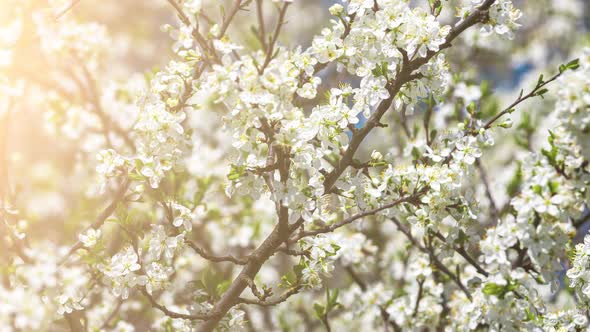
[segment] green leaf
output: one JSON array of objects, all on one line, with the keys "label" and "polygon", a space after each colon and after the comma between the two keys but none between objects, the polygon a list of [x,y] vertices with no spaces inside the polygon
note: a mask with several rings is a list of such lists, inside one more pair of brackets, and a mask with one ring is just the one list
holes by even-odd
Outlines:
[{"label": "green leaf", "polygon": [[518,166],[516,171],[512,178],[508,184],[506,189],[509,196],[514,196],[518,191],[523,181],[522,164],[518,162]]},{"label": "green leaf", "polygon": [[327,312],[329,312],[335,308],[339,305],[338,301],[337,301],[339,293],[339,289],[335,289],[331,291],[327,288],[326,290],[327,300]]},{"label": "green leaf", "polygon": [[201,277],[201,281],[203,286],[203,290],[210,296],[216,298],[218,297],[218,291],[217,293],[219,276],[211,269],[207,268],[203,273]]},{"label": "green leaf", "polygon": [[534,321],[536,318],[535,314],[532,312],[531,312],[529,308],[525,308],[526,317],[525,321]]},{"label": "green leaf", "polygon": [[301,278],[303,269],[306,267],[305,263],[303,259],[302,258],[297,266],[296,264],[293,268],[293,272],[294,272],[296,277],[299,278]]},{"label": "green leaf", "polygon": [[429,0],[430,7],[431,9],[431,13],[436,17],[438,17],[440,14],[443,8],[442,1],[440,0]]},{"label": "green leaf", "polygon": [[314,302],[314,312],[318,319],[323,320],[323,317],[325,313],[325,307],[322,305],[316,302],[315,304]]},{"label": "green leaf", "polygon": [[544,96],[548,91],[548,89],[544,88],[542,89],[541,89],[534,94],[537,96],[539,96],[543,98]]},{"label": "green leaf", "polygon": [[438,132],[436,129],[432,129],[434,130],[431,130],[430,135],[430,140],[431,142],[435,141],[435,140],[437,136]]},{"label": "green leaf", "polygon": [[495,283],[488,283],[483,287],[482,292],[487,295],[499,295],[504,290],[504,286],[499,285]]},{"label": "green leaf", "polygon": [[537,84],[537,87],[541,86],[544,82],[544,77],[542,73],[539,77]]},{"label": "green leaf", "polygon": [[554,181],[550,181],[549,184],[550,189],[553,194],[556,194],[558,192],[559,184],[559,183]]},{"label": "green leaf", "polygon": [[470,239],[469,237],[463,230],[459,229],[459,235],[458,237],[455,241],[455,243],[462,244],[466,242]]},{"label": "green leaf", "polygon": [[575,247],[572,247],[570,246],[566,253],[567,253],[568,258],[571,264],[572,262],[572,265],[574,261],[577,253],[575,249]]},{"label": "green leaf", "polygon": [[562,73],[568,70],[575,70],[579,68],[579,59],[575,59],[565,64],[560,65],[559,69],[560,73]]},{"label": "green leaf", "polygon": [[238,179],[242,177],[246,174],[246,166],[237,166],[232,164],[231,167],[229,174],[227,176],[228,180],[233,181]]},{"label": "green leaf", "polygon": [[476,109],[476,105],[475,102],[471,102],[466,108],[467,110],[470,114],[474,114]]},{"label": "green leaf", "polygon": [[487,295],[495,296],[501,299],[503,299],[506,294],[507,293],[516,289],[516,285],[514,284],[509,283],[506,285],[499,285],[495,283],[486,283],[482,289],[482,292]]},{"label": "green leaf", "polygon": [[558,151],[556,147],[554,145],[551,150],[542,149],[541,152],[548,160],[549,162],[552,166],[556,166],[557,164],[556,158],[558,153]]},{"label": "green leaf", "polygon": [[229,280],[225,280],[218,284],[216,288],[216,292],[219,297],[221,297],[229,287],[231,285],[231,281]]}]

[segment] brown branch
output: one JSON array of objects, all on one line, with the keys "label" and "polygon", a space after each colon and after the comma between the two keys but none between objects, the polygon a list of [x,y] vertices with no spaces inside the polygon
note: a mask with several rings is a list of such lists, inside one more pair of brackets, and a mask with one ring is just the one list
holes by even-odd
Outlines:
[{"label": "brown branch", "polygon": [[249,299],[238,297],[236,304],[245,304],[256,305],[266,307],[270,306],[274,306],[281,303],[286,301],[290,297],[298,293],[302,286],[298,285],[290,288],[277,298],[263,301],[259,300]]},{"label": "brown branch", "polygon": [[310,253],[310,251],[308,250],[304,250],[288,249],[284,247],[281,247],[276,250],[279,252],[281,252],[287,255],[292,256],[304,256],[309,257]]},{"label": "brown branch", "polygon": [[[108,131],[111,130],[113,131],[123,139],[126,145],[135,151],[135,145],[133,141],[129,136],[127,132],[122,128],[105,113],[102,107],[99,97],[99,92],[94,78],[93,78],[85,64],[81,64],[81,68],[88,83],[89,95],[90,100],[94,110],[97,115],[100,119],[103,125],[103,129],[105,133],[108,142]],[[80,83],[80,88],[84,91],[83,87]]]},{"label": "brown branch", "polygon": [[254,280],[249,279],[248,282],[250,288],[254,296],[260,300],[262,302],[266,301],[268,297],[272,296],[272,289],[268,288],[267,288],[263,286],[263,292],[261,293],[255,283]]},{"label": "brown branch", "polygon": [[71,313],[65,313],[64,316],[70,328],[70,332],[84,332],[87,330],[86,329],[82,323],[81,320],[79,312],[75,311]]},{"label": "brown branch", "polygon": [[436,256],[434,252],[425,247],[421,244],[415,239],[410,230],[403,225],[401,223],[396,217],[389,218],[406,237],[415,248],[428,255],[434,265],[445,274],[463,291],[470,301],[472,300],[472,296],[468,289],[464,286],[460,279],[447,268]]},{"label": "brown branch", "polygon": [[265,25],[263,9],[262,0],[256,0],[257,12],[257,16],[259,24],[258,35],[258,37],[261,43],[264,50],[267,50]]},{"label": "brown branch", "polygon": [[182,9],[176,1],[177,0],[167,0],[167,1],[176,11],[179,18],[182,22],[183,24],[187,26],[191,26],[191,24],[190,20],[186,15]]},{"label": "brown branch", "polygon": [[223,37],[224,36],[232,21],[234,17],[237,13],[242,7],[242,0],[236,0],[234,5],[229,13],[229,15],[225,17],[222,23],[219,33],[217,37],[218,39]]},{"label": "brown branch", "polygon": [[364,127],[354,133],[348,147],[344,153],[337,166],[327,175],[324,184],[324,188],[325,192],[329,192],[340,176],[352,162],[355,153],[368,133],[380,124],[380,120],[392,104],[393,100],[404,84],[409,82],[414,79],[419,78],[419,75],[413,73],[437,54],[441,51],[451,46],[451,42],[469,27],[479,22],[487,15],[487,10],[496,0],[487,0],[461,23],[453,28],[451,30],[447,36],[445,43],[441,45],[439,51],[429,51],[424,58],[419,58],[410,61],[405,59],[399,74],[393,82],[388,83],[388,90],[390,97],[380,103],[376,110],[371,116]]},{"label": "brown branch", "polygon": [[119,300],[116,306],[105,320],[99,329],[100,330],[106,330],[109,326],[110,328],[111,321],[113,321],[120,309],[124,301],[123,300]]},{"label": "brown branch", "polygon": [[208,253],[205,249],[201,248],[191,241],[185,240],[189,247],[191,247],[198,254],[203,258],[212,262],[230,262],[239,265],[244,265],[247,263],[247,259],[243,258],[237,258],[233,256],[229,255],[223,256],[218,256]]},{"label": "brown branch", "polygon": [[524,96],[522,91],[517,99],[511,104],[502,111],[488,121],[484,127],[485,129],[489,129],[497,120],[506,114],[511,113],[515,107],[524,101],[530,98],[537,96],[537,94],[541,89],[561,76],[565,71],[561,71],[556,74],[548,80],[544,81],[540,84],[538,84],[535,88],[525,95]]},{"label": "brown branch", "polygon": [[151,305],[155,308],[159,310],[167,316],[173,318],[177,318],[191,320],[202,320],[209,319],[213,317],[212,315],[204,314],[186,314],[180,313],[170,310],[164,306],[158,303],[151,294],[149,294],[146,289],[141,288],[141,292],[149,301]]},{"label": "brown branch", "polygon": [[[214,57],[213,61],[219,62],[217,55],[213,47],[209,45],[203,35],[199,32],[198,27],[192,27],[192,34],[195,39],[205,54],[205,63],[210,64],[211,59],[207,56],[207,52],[212,54]],[[190,27],[192,25],[189,18],[186,15],[182,9],[175,0],[167,0],[168,3],[175,9],[177,13],[179,18],[183,24]]]},{"label": "brown branch", "polygon": [[494,223],[496,223],[500,215],[496,204],[494,199],[492,195],[491,189],[488,178],[487,173],[480,160],[481,159],[476,159],[476,165],[480,173],[482,182],[484,186],[485,192],[489,202],[490,206],[491,217],[492,217]]},{"label": "brown branch", "polygon": [[298,234],[296,238],[290,240],[289,242],[292,243],[296,242],[302,238],[316,235],[324,233],[328,233],[351,223],[362,218],[373,215],[379,212],[396,206],[403,203],[409,203],[416,202],[422,194],[426,193],[426,187],[417,193],[413,195],[400,198],[392,202],[371,210],[360,213],[328,226],[317,230],[304,231]]},{"label": "brown branch", "polygon": [[419,284],[418,292],[413,312],[412,317],[416,317],[418,313],[419,309],[419,307],[423,294],[423,285],[425,281],[425,279],[421,279],[419,280],[418,281],[418,286]]},{"label": "brown branch", "polygon": [[285,22],[284,18],[288,7],[290,3],[289,2],[285,2],[280,10],[279,15],[278,21],[271,39],[268,45],[265,50],[266,52],[265,60],[259,72],[261,74],[263,74],[266,68],[274,56],[274,50],[278,37],[283,26]]},{"label": "brown branch", "polygon": [[[109,216],[113,213],[124,196],[131,183],[129,179],[125,178],[119,189],[116,193],[111,203],[106,207],[92,224],[92,225],[85,229],[87,230],[91,228],[96,229],[101,227]],[[58,266],[63,265],[74,252],[79,249],[83,246],[82,242],[78,240],[70,249],[66,255],[59,261]]]}]

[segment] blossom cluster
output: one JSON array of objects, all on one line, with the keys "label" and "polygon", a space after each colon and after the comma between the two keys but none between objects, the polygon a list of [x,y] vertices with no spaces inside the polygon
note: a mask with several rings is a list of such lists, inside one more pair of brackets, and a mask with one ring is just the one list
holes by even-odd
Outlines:
[{"label": "blossom cluster", "polygon": [[[511,59],[478,54],[480,41],[470,31],[503,37],[506,46],[529,22],[521,19],[522,13],[511,0],[410,1],[406,0],[345,0],[329,7],[330,21],[299,47],[284,42],[280,31],[298,29],[289,16],[295,6],[305,15],[314,11],[295,1],[231,1],[217,13],[217,2],[201,0],[169,0],[178,22],[162,27],[170,35],[172,55],[161,68],[120,80],[108,64],[118,57],[103,25],[79,23],[66,14],[34,9],[33,1],[24,1],[15,12],[15,21],[0,29],[0,41],[9,51],[0,51],[0,103],[44,110],[51,137],[65,138],[59,143],[81,145],[67,176],[72,188],[59,188],[65,207],[46,213],[28,209],[18,190],[52,186],[51,181],[35,183],[33,177],[0,194],[3,239],[10,254],[0,253],[2,280],[0,287],[0,327],[9,330],[76,330],[153,331],[314,330],[321,324],[328,330],[461,331],[580,331],[588,329],[587,313],[590,303],[590,235],[580,242],[588,228],[588,202],[590,198],[590,50],[585,49],[578,60],[566,62],[551,79],[540,76],[532,92],[522,91],[514,101],[481,80],[490,61],[504,66]],[[51,67],[46,77],[22,75],[10,83],[1,74],[19,72],[19,46],[27,29],[35,29],[44,66]],[[58,219],[65,229],[83,229],[62,245],[51,244],[49,239],[68,237],[57,230],[40,241],[36,225]],[[530,113],[550,119],[547,131],[538,129]],[[16,98],[19,84],[40,97]],[[523,41],[524,53],[539,46]],[[0,184],[11,182],[1,169]],[[242,22],[247,10],[257,13]],[[551,84],[561,85],[552,96]],[[25,58],[31,68],[39,63]]]}]

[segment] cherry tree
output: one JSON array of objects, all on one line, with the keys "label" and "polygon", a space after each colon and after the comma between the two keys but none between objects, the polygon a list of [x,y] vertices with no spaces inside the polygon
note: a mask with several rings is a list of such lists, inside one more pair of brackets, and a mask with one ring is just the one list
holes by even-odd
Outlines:
[{"label": "cherry tree", "polygon": [[[356,331],[362,329],[393,331],[587,331],[590,306],[590,216],[590,49],[586,29],[590,10],[583,0],[525,2],[506,0],[348,0],[320,3],[288,0],[170,0],[137,5],[116,4],[108,10],[119,13],[125,34],[109,35],[109,26],[89,21],[100,2],[8,0],[0,4],[5,17],[0,24],[1,188],[2,282],[0,286],[0,327],[7,331],[235,331]],[[24,131],[29,114],[42,115],[41,130],[63,149],[52,165],[27,163],[21,138],[35,133]],[[124,17],[169,13],[162,29],[168,39],[138,41]],[[161,67],[133,74],[124,52],[139,54],[150,42]],[[318,26],[302,26],[315,16]]]}]

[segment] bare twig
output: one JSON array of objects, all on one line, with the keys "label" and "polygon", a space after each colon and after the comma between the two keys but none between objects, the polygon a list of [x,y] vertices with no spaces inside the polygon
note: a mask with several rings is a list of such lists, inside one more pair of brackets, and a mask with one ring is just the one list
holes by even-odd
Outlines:
[{"label": "bare twig", "polygon": [[101,326],[99,330],[103,330],[107,329],[110,325],[111,323],[117,315],[123,303],[123,300],[119,300],[114,308],[109,315],[105,320]]},{"label": "bare twig", "polygon": [[423,295],[423,287],[425,280],[426,279],[419,279],[418,282],[418,286],[419,286],[416,300],[414,308],[413,315],[411,316],[416,317],[417,315],[419,310],[419,306]]},{"label": "bare twig", "polygon": [[496,204],[494,199],[492,195],[491,189],[485,168],[484,168],[480,159],[476,159],[476,165],[480,173],[483,185],[484,185],[486,195],[489,201],[490,207],[491,216],[495,224],[500,215]]},{"label": "bare twig", "polygon": [[229,255],[223,256],[218,256],[208,253],[205,249],[201,248],[191,241],[187,240],[185,242],[198,254],[203,258],[212,262],[230,262],[239,265],[244,265],[247,263],[247,259],[241,258],[237,258],[233,256]]},{"label": "bare twig", "polygon": [[82,1],[80,0],[73,0],[67,7],[62,10],[55,16],[55,20],[57,20],[59,19],[72,9],[74,7]]},{"label": "bare twig", "polygon": [[235,0],[234,6],[231,9],[228,15],[224,18],[218,35],[217,36],[218,39],[223,37],[225,34],[230,25],[233,20],[233,19],[239,10],[242,9],[242,1],[244,0]]},{"label": "bare twig", "polygon": [[[205,63],[210,64],[211,61],[218,61],[219,60],[216,53],[214,48],[210,45],[199,31],[198,28],[193,26],[192,29],[192,34],[204,53],[204,59]],[[177,0],[167,0],[168,3],[175,9],[177,13],[179,18],[183,24],[190,27],[192,25],[190,20],[176,1]],[[210,59],[207,54],[213,55],[213,59]]]},{"label": "bare twig", "polygon": [[403,197],[396,200],[390,203],[381,206],[377,208],[360,213],[328,226],[327,227],[316,230],[305,231],[298,234],[296,238],[290,240],[289,242],[292,243],[296,242],[302,238],[316,235],[324,233],[328,233],[351,223],[362,218],[373,215],[381,211],[394,207],[403,203],[407,203],[416,202],[422,194],[426,193],[426,187],[417,193],[413,195]]},{"label": "bare twig", "polygon": [[302,286],[298,285],[290,288],[281,295],[274,299],[266,300],[265,301],[257,300],[242,298],[241,297],[237,299],[237,303],[249,304],[261,306],[265,307],[272,306],[279,304],[285,301],[290,297],[298,293]]},{"label": "bare twig", "polygon": [[259,71],[260,74],[264,73],[266,68],[274,56],[274,48],[281,30],[285,22],[285,15],[288,7],[290,3],[289,2],[285,2],[280,10],[279,15],[278,21],[273,34],[265,50],[266,52],[265,60],[262,66]]},{"label": "bare twig", "polygon": [[261,43],[264,50],[267,50],[266,35],[264,17],[262,0],[256,0],[257,11],[258,23],[258,37]]},{"label": "bare twig", "polygon": [[485,124],[484,128],[488,129],[499,119],[506,114],[511,113],[515,107],[524,101],[533,97],[537,96],[538,92],[542,90],[545,86],[554,81],[562,75],[564,71],[560,71],[560,72],[551,77],[549,80],[545,81],[540,84],[538,84],[535,88],[525,95],[522,94],[524,93],[522,90],[518,98],[511,104],[502,111],[492,118]]},{"label": "bare twig", "polygon": [[433,251],[428,249],[418,242],[411,233],[409,229],[404,226],[396,217],[389,218],[406,237],[414,247],[421,251],[429,256],[432,262],[438,269],[444,273],[463,291],[470,301],[472,300],[472,295],[458,277],[458,276],[451,272],[438,258]]},{"label": "bare twig", "polygon": [[141,289],[141,293],[145,296],[153,307],[159,310],[167,316],[172,318],[176,318],[192,320],[202,320],[209,319],[213,317],[212,315],[204,314],[186,314],[180,313],[170,310],[164,306],[158,303],[157,302],[152,295],[148,293],[146,289]]},{"label": "bare twig", "polygon": [[[113,213],[123,198],[129,187],[131,183],[130,179],[125,178],[119,189],[116,193],[112,201],[102,212],[93,223],[87,230],[91,228],[96,229],[101,227],[109,216]],[[66,255],[60,260],[58,264],[59,266],[63,265],[74,252],[79,249],[83,246],[82,242],[78,240],[70,249]]]}]

